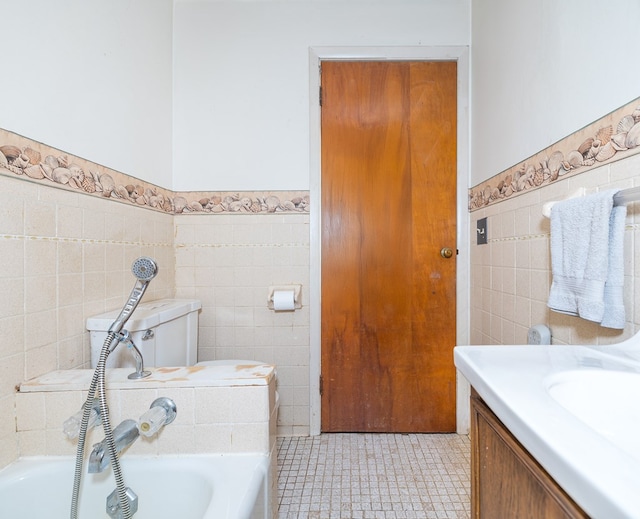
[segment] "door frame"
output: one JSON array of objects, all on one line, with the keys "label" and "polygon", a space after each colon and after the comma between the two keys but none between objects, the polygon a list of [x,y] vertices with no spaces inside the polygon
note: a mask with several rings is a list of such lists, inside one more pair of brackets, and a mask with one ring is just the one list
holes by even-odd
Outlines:
[{"label": "door frame", "polygon": [[[456,271],[456,344],[469,344],[470,309],[470,221],[468,210],[469,163],[470,159],[469,144],[469,46],[423,47],[414,46],[400,47],[309,47],[309,97],[310,217],[310,341],[309,371],[310,435],[318,435],[321,431],[321,409],[320,386],[321,362],[321,151],[321,110],[319,105],[320,65],[323,60],[380,61],[390,60],[405,61],[457,61],[457,106],[457,245],[458,251]],[[469,384],[458,372],[456,404],[457,432],[466,435],[469,429]]]}]

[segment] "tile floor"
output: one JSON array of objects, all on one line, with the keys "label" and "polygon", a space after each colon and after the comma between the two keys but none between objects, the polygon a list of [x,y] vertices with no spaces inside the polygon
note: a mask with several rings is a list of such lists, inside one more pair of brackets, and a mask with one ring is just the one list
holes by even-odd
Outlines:
[{"label": "tile floor", "polygon": [[470,442],[467,436],[452,434],[334,434],[309,437],[283,437],[278,439],[278,519],[468,519],[470,515]]}]

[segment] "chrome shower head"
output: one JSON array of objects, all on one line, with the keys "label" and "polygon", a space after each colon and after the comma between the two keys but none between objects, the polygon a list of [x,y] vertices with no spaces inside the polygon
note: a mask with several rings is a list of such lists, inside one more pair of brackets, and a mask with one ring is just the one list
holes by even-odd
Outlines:
[{"label": "chrome shower head", "polygon": [[132,265],[132,272],[137,279],[128,300],[119,315],[109,329],[109,333],[120,333],[127,321],[137,306],[145,291],[151,279],[155,277],[158,270],[157,265],[153,259],[143,256],[134,261]]},{"label": "chrome shower head", "polygon": [[155,277],[158,271],[157,265],[154,260],[148,257],[143,256],[134,261],[132,265],[132,272],[135,277],[139,280],[148,282]]}]

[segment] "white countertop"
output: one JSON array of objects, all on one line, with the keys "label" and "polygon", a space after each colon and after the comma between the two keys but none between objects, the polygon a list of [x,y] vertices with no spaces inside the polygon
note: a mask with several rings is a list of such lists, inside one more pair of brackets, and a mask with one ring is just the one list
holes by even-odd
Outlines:
[{"label": "white countertop", "polygon": [[[550,376],[569,370],[608,370],[640,373],[640,334],[618,345],[606,346],[461,346],[454,348],[455,365],[492,410],[520,442],[570,496],[592,517],[598,519],[617,519],[640,518],[640,460],[599,434],[556,402],[547,391],[546,387]],[[634,395],[622,395],[612,406],[640,406],[640,394]],[[640,422],[635,429],[640,443]]]}]

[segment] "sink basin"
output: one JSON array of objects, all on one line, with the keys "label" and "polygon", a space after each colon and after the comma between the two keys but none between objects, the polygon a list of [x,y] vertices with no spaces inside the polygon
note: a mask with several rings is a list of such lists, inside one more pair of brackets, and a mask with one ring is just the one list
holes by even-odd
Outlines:
[{"label": "sink basin", "polygon": [[576,370],[557,373],[547,378],[546,383],[547,392],[559,404],[578,419],[636,459],[640,461],[640,373],[609,370]]}]

